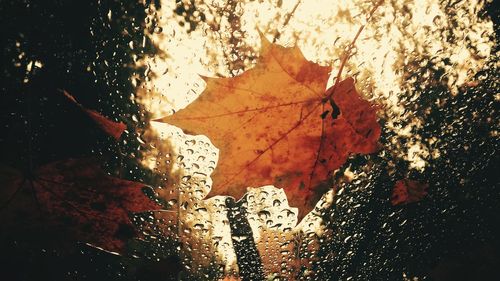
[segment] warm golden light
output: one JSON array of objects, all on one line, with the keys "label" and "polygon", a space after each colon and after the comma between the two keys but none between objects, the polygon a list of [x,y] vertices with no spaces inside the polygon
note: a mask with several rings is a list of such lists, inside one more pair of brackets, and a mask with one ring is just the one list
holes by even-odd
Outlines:
[{"label": "warm golden light", "polygon": [[[326,1],[322,0],[270,1],[194,1],[198,10],[192,15],[205,15],[206,21],[191,20],[198,25],[190,31],[189,24],[179,25],[183,17],[174,13],[176,1],[162,1],[161,10],[156,11],[151,6],[152,14],[157,13],[159,21],[151,38],[163,54],[138,61],[140,65],[147,66],[149,81],[143,81],[143,89],[135,96],[155,119],[168,115],[192,102],[204,90],[205,82],[198,76],[221,77],[233,76],[252,67],[260,45],[259,30],[269,40],[285,46],[298,45],[308,60],[333,67],[335,75],[345,49],[361,25],[367,24],[357,42],[354,54],[348,61],[343,77],[353,76],[362,95],[380,105],[379,114],[387,120],[385,126],[396,134],[397,138],[410,140],[401,144],[394,139],[395,149],[389,151],[410,162],[411,169],[425,170],[427,155],[439,156],[439,151],[431,151],[421,144],[421,136],[412,136],[411,131],[422,126],[423,121],[405,111],[405,100],[416,98],[422,93],[423,85],[445,84],[453,94],[463,85],[472,81],[472,77],[486,62],[492,50],[494,31],[492,21],[478,17],[484,1],[459,1],[450,6],[437,0],[415,1],[388,1],[380,6],[368,24],[365,19],[373,5],[372,1],[359,0]],[[180,173],[179,183],[174,185],[179,191],[178,199],[180,224],[179,239],[190,245],[191,264],[192,269],[215,260],[225,265],[226,274],[237,270],[223,197],[219,197],[203,200],[211,185],[210,174],[216,167],[218,151],[206,137],[185,135],[181,130],[170,125],[151,122],[150,134],[173,145],[173,151],[164,151],[159,147],[152,148],[149,155],[144,156],[143,163],[152,169],[165,167],[157,164],[165,160],[157,156],[169,154],[173,161],[172,172]],[[283,190],[268,186],[260,188],[249,188],[249,193],[255,200],[248,202],[248,216],[254,235],[254,240],[262,242],[259,249],[276,246],[264,241],[276,233],[282,240],[276,243],[283,245],[297,232],[322,234],[321,219],[312,213],[297,226],[296,209],[290,207]],[[333,202],[333,193],[329,191],[317,205],[324,207]],[[197,187],[181,183],[184,176],[189,176]],[[288,209],[294,215],[277,217],[282,209]],[[262,210],[269,212],[271,218],[262,218]],[[273,206],[274,198],[281,202],[279,206]],[[293,269],[293,259],[285,259]],[[266,268],[266,274],[271,274],[272,269]],[[439,69],[444,74],[435,76]],[[277,223],[279,227],[271,229]]]}]

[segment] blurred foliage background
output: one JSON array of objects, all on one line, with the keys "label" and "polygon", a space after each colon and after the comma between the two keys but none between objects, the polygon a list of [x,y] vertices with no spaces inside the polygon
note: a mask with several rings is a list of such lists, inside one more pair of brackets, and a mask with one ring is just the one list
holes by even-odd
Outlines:
[{"label": "blurred foliage background", "polygon": [[[494,45],[493,57],[485,69],[476,74],[478,86],[460,88],[458,95],[450,95],[447,88],[429,85],[417,99],[406,102],[407,109],[420,116],[425,114],[425,125],[414,133],[423,136],[440,135],[441,157],[429,160],[429,170],[408,173],[408,163],[398,161],[383,153],[375,156],[352,159],[349,169],[360,172],[368,165],[374,168],[369,175],[361,176],[353,184],[345,183],[344,191],[329,210],[321,215],[327,228],[325,237],[314,237],[320,246],[314,254],[302,251],[302,257],[312,259],[313,273],[304,271],[298,273],[316,280],[402,280],[404,276],[427,276],[427,280],[496,280],[500,263],[500,200],[498,142],[498,46]],[[160,3],[155,1],[23,1],[5,0],[0,3],[0,21],[2,50],[0,144],[1,163],[24,170],[55,160],[86,155],[101,155],[107,157],[109,173],[133,180],[150,180],[154,175],[138,163],[137,159],[145,148],[139,137],[150,118],[133,99],[137,89],[132,77],[147,79],[145,70],[135,63],[145,56],[162,55],[146,35],[158,31],[144,20],[148,17],[155,19],[148,8],[151,4],[161,10]],[[4,280],[168,280],[176,278],[180,261],[174,256],[156,256],[150,253],[141,258],[113,255],[85,245],[68,241],[47,229],[36,233],[11,233],[0,226],[0,263]],[[116,143],[96,132],[85,118],[60,94],[59,89],[64,89],[73,94],[85,107],[95,109],[114,120],[126,123],[129,129],[120,142]],[[395,180],[405,177],[417,179],[430,184],[428,199],[399,208],[387,204]],[[185,18],[180,23],[194,30],[199,22],[206,20],[205,16],[190,17],[197,9],[192,1],[186,10],[182,4],[173,12]],[[485,16],[492,17],[498,38],[499,9],[492,2],[487,5]],[[253,265],[256,258],[242,253],[239,260]],[[385,131],[383,143],[389,144],[393,132]],[[211,272],[207,278],[220,277],[220,273]],[[187,280],[204,278],[192,276]]]}]

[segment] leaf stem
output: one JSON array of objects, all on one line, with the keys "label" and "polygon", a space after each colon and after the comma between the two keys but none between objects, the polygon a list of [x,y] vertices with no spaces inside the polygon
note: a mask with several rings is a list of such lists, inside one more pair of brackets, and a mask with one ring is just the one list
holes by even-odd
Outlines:
[{"label": "leaf stem", "polygon": [[[355,36],[349,45],[342,59],[336,78],[335,83],[333,89],[339,83],[343,69],[347,61],[351,54],[352,50],[353,49],[358,38],[366,25],[367,24],[362,24],[364,25],[361,25],[357,32]],[[375,5],[370,12],[367,19],[367,23],[370,21],[378,7],[385,1],[381,0],[376,3]],[[331,95],[335,91],[332,91]]]},{"label": "leaf stem", "polygon": [[[291,12],[290,12],[286,15],[285,20],[282,26],[282,28],[286,27],[294,14],[299,5],[302,3],[302,0],[298,0],[296,4],[294,6]],[[277,43],[275,42],[280,38],[281,34],[281,33],[277,27],[276,31],[273,37],[273,43]]]}]

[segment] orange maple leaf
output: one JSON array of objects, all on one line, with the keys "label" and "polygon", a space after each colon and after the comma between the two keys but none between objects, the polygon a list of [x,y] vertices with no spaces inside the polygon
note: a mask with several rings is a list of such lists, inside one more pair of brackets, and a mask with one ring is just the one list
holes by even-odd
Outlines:
[{"label": "orange maple leaf", "polygon": [[[340,81],[341,71],[357,38],[362,30],[362,25],[351,44],[339,69],[335,85],[325,91],[331,68],[308,61],[297,47],[288,48],[269,42],[263,35],[259,59],[255,67],[233,78],[214,78],[202,77],[207,84],[203,93],[193,102],[175,114],[157,120],[182,128],[186,134],[205,134],[220,151],[217,167],[212,174],[213,186],[209,195],[228,195],[238,199],[246,192],[246,188],[271,184],[285,189],[290,205],[299,208],[299,220],[313,208],[326,189],[321,187],[329,187],[327,180],[333,171],[341,167],[352,153],[368,154],[376,151],[381,129],[377,122],[376,109],[357,92],[352,77]],[[372,16],[380,1],[371,12]]]},{"label": "orange maple leaf", "polygon": [[299,207],[301,217],[313,208],[316,201],[323,192],[316,193],[315,189],[329,177],[330,173],[343,165],[351,153],[371,153],[376,151],[380,128],[376,120],[375,108],[360,97],[354,86],[354,79],[348,78],[325,91],[330,69],[308,61],[297,47],[287,48],[271,43],[262,37],[261,55],[255,67],[234,78],[204,78],[207,84],[205,91],[193,103],[173,115],[165,117],[159,120],[182,128],[186,133],[205,134],[220,151],[218,165],[212,175],[213,183],[211,195],[228,195],[239,199],[246,191],[246,187],[271,184],[285,189],[291,206]]}]

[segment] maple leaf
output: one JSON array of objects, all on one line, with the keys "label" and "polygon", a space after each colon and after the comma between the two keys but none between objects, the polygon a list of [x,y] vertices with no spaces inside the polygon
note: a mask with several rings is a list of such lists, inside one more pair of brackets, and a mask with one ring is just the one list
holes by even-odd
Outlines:
[{"label": "maple leaf", "polygon": [[343,165],[351,153],[371,153],[376,151],[380,130],[374,107],[362,98],[356,90],[353,78],[347,78],[325,91],[330,69],[307,60],[297,47],[287,48],[271,43],[262,35],[260,57],[255,67],[234,78],[204,78],[207,84],[203,93],[193,102],[175,114],[157,120],[182,128],[187,134],[205,134],[220,151],[217,167],[211,176],[213,180],[213,185],[210,195],[228,195],[239,199],[249,186],[259,186],[271,184],[284,188],[292,206],[299,208],[299,217],[310,211],[324,192],[319,186],[327,180],[331,172]]},{"label": "maple leaf", "polygon": [[59,230],[70,235],[75,240],[87,242],[110,251],[119,252],[123,251],[126,241],[135,236],[135,230],[129,218],[129,212],[140,212],[159,209],[159,206],[142,193],[143,184],[109,176],[104,173],[94,159],[82,158],[54,162],[41,166],[31,174],[24,174],[17,170],[3,166],[0,170],[0,182],[3,187],[0,191],[2,200],[0,204],[0,221],[3,227],[30,229],[39,227]]},{"label": "maple leaf", "polygon": [[413,180],[405,179],[401,179],[403,180],[398,180],[395,184],[393,189],[393,193],[391,197],[391,204],[394,205],[406,204],[420,201],[423,198],[427,195],[427,190],[429,186],[428,184]]},{"label": "maple leaf", "polygon": [[122,134],[126,130],[126,125],[121,122],[115,122],[110,120],[102,115],[96,111],[92,110],[86,108],[82,105],[70,94],[67,91],[63,90],[63,94],[71,101],[76,105],[99,126],[99,128],[112,137],[116,140],[119,140]]}]

